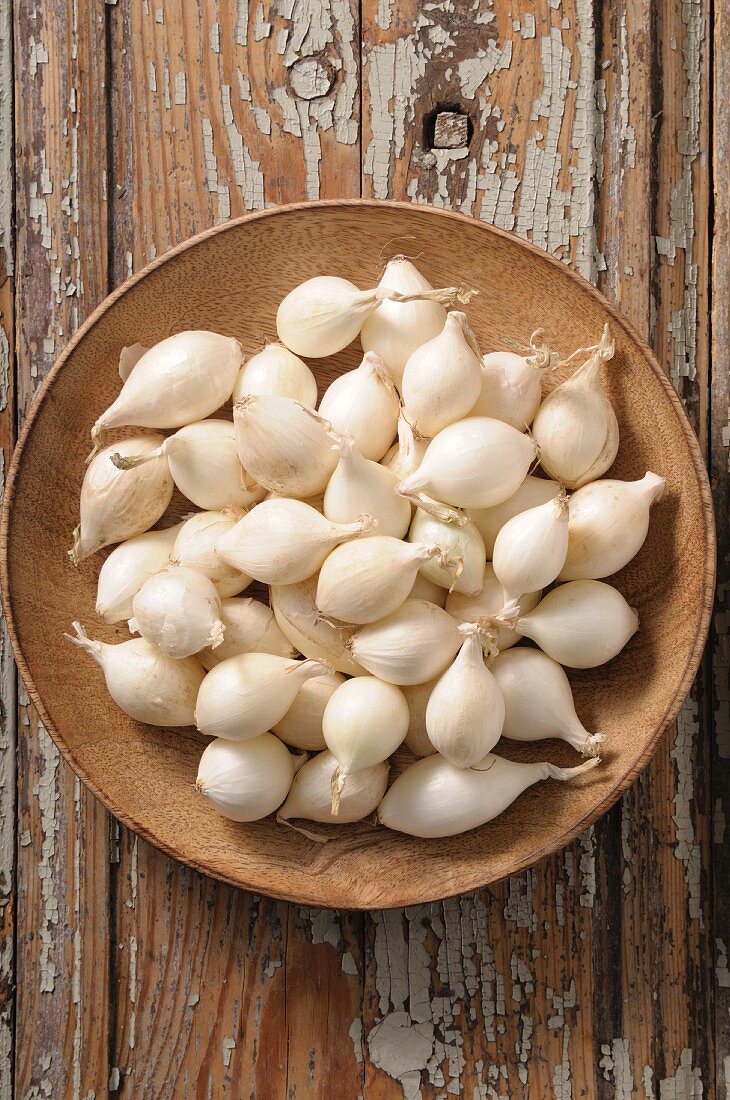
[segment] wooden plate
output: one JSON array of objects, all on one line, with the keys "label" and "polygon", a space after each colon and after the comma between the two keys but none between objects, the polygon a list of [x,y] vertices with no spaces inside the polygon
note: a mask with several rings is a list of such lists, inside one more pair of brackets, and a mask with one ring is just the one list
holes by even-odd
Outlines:
[{"label": "wooden plate", "polygon": [[[561,263],[511,235],[457,214],[409,204],[347,201],[304,204],[258,213],[203,233],[149,265],[108,298],[73,338],[39,391],[12,462],[2,517],[2,591],[16,658],[30,695],[64,757],[113,814],[146,839],[187,864],[230,883],[304,904],[356,908],[403,906],[454,895],[503,878],[561,847],[610,807],[652,757],[661,733],[678,712],[698,665],[708,627],[714,579],[715,547],[711,500],[700,449],[674,391],[649,349],[595,289]],[[75,617],[104,640],[123,639],[126,630],[103,626],[94,614],[96,580],[103,554],[74,569],[67,558],[92,423],[119,391],[118,354],[124,344],[151,344],[183,328],[210,328],[238,337],[248,352],[274,333],[276,304],[293,285],[314,274],[341,274],[365,288],[378,282],[382,259],[401,251],[413,256],[434,286],[468,283],[481,290],[468,311],[484,351],[524,342],[539,325],[563,354],[595,341],[606,319],[611,322],[618,350],[604,377],[621,426],[621,447],[613,475],[638,479],[649,468],[666,478],[670,492],[654,511],[648,542],[615,582],[641,616],[641,629],[618,659],[601,668],[572,676],[579,714],[587,727],[609,736],[602,766],[573,784],[543,783],[533,788],[496,821],[464,836],[438,841],[414,840],[365,824],[331,829],[334,839],[319,845],[270,820],[239,826],[215,815],[192,787],[205,739],[192,730],[170,731],[136,724],[120,712],[106,694],[100,669],[61,637]],[[506,754],[574,764],[576,754],[563,743],[544,742],[539,746],[499,746]],[[312,363],[321,386],[359,358],[354,348],[333,361]]]}]

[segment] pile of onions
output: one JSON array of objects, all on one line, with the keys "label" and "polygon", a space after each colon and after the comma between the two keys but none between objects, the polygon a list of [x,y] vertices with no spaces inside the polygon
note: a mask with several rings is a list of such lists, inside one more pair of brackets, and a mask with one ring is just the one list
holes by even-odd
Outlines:
[{"label": "pile of onions", "polygon": [[[196,787],[219,813],[239,823],[270,816],[316,840],[333,834],[304,827],[307,822],[336,827],[371,817],[387,828],[426,838],[459,834],[493,819],[535,782],[572,780],[595,768],[606,733],[588,730],[577,712],[567,670],[592,668],[615,659],[639,627],[638,615],[611,580],[640,550],[648,534],[650,509],[667,487],[656,472],[627,482],[605,477],[618,452],[619,426],[601,377],[615,350],[607,327],[594,345],[569,355],[585,360],[543,397],[544,378],[561,363],[537,330],[519,353],[497,349],[483,355],[463,307],[473,292],[456,287],[435,289],[410,261],[400,256],[388,263],[377,287],[363,290],[339,276],[318,276],[292,288],[278,307],[276,342],[245,350],[234,336],[201,331],[179,333],[148,349],[122,349],[120,395],[92,426],[94,449],[81,487],[80,518],[70,555],[75,564],[112,545],[98,574],[97,613],[119,631],[126,619],[132,637],[96,641],[78,622],[69,638],[98,663],[115,704],[137,722],[166,727],[195,727],[210,740],[201,756]],[[539,759],[518,763],[494,752],[501,739],[530,743],[559,738],[586,759],[567,769]],[[309,360],[335,355],[358,338],[364,350],[361,365],[336,377],[319,401]],[[164,519],[175,486],[190,502],[190,513],[175,525]],[[269,587],[269,601],[243,594],[253,581]],[[389,785],[390,758],[397,753],[398,775]],[[220,410],[233,397],[233,417]]]}]

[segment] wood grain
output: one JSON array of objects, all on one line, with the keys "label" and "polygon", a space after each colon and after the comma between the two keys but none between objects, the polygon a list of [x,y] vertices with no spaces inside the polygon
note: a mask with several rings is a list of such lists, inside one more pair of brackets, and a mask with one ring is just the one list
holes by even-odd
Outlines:
[{"label": "wood grain", "polygon": [[711,429],[711,476],[715,489],[715,502],[720,546],[716,613],[712,638],[712,718],[709,728],[712,738],[712,782],[708,793],[713,823],[712,859],[715,942],[714,992],[715,1004],[715,1068],[718,1096],[730,1092],[730,982],[728,955],[730,921],[730,849],[726,827],[730,787],[730,618],[729,611],[730,573],[730,494],[728,483],[730,468],[730,280],[727,257],[730,246],[730,60],[726,45],[730,28],[730,9],[725,1],[715,4],[714,46],[713,208],[712,287],[712,361],[710,421]]},{"label": "wood grain", "polygon": [[[360,191],[357,9],[344,4],[293,7],[290,19],[246,1],[236,4],[202,3],[193,28],[172,5],[166,7],[161,22],[145,3],[122,4],[110,13],[113,114],[124,121],[115,143],[112,161],[113,269],[116,283],[157,254],[212,223],[271,203]],[[348,1032],[358,1001],[336,996],[353,978],[344,978],[339,953],[329,945],[319,947],[317,973],[329,994],[323,1001],[328,1027],[309,1028],[306,1049],[289,1042],[289,1019],[294,1033],[308,1021],[288,1008],[287,960],[305,959],[309,944],[285,904],[242,895],[183,868],[122,829],[118,875],[124,892],[132,882],[145,884],[134,906],[119,907],[115,940],[125,945],[116,956],[116,1038],[112,1061],[128,1094],[155,1094],[165,1080],[170,1094],[191,1095],[199,1080],[216,1095],[234,1080],[248,1080],[258,1095],[288,1095],[290,1088],[313,1090],[310,1062],[330,1075],[335,1067],[322,1053],[335,1040],[339,1050],[351,1048]],[[157,1018],[161,972],[169,969],[185,993],[181,1001],[172,991],[164,998],[171,1029],[177,1030],[181,1017],[195,1037],[178,1046],[179,1065],[164,1080],[144,1045],[128,1046],[131,1020],[138,1034],[147,1034]],[[297,97],[288,78],[292,68],[311,55],[338,66],[329,95],[313,100]],[[194,932],[197,951],[191,974],[182,905],[207,916],[201,935]],[[131,954],[146,960],[144,984],[130,984]],[[165,88],[176,88],[168,108]],[[150,85],[154,65],[156,92]],[[243,945],[239,929],[248,930]]]},{"label": "wood grain", "polygon": [[[107,1076],[107,1028],[99,1025],[108,1012],[108,816],[65,765],[22,690],[19,709],[16,979],[16,1033],[24,1038],[16,1047],[14,1084],[17,1095],[77,1096],[105,1088]],[[104,24],[97,10],[54,2],[38,8],[16,7],[14,37],[16,85],[16,158],[24,167],[16,188],[17,246],[17,401],[21,421],[37,385],[75,328],[107,291],[105,233],[97,228],[106,224],[103,172],[105,161],[106,113],[104,101]]]},{"label": "wood grain", "polygon": [[[343,1096],[444,1096],[448,1086],[469,1096],[685,1097],[722,1095],[723,1060],[727,1055],[727,786],[728,672],[726,590],[721,588],[714,649],[712,781],[707,768],[709,691],[696,695],[678,734],[669,734],[653,767],[612,814],[559,857],[497,889],[419,910],[347,919],[244,897],[190,873],[123,832],[110,898],[115,924],[109,1020],[111,1081],[123,1095],[234,1095],[241,1080],[258,1096],[310,1095],[333,1079]],[[130,2],[105,5],[110,64],[109,265],[113,283],[194,230],[258,204],[360,191],[359,101],[363,101],[362,168],[364,194],[409,197],[467,211],[532,238],[602,282],[641,332],[652,335],[702,430],[707,426],[707,301],[710,9],[705,3],[571,3],[510,6],[365,3],[361,29],[345,4],[295,0],[288,20],[269,4],[200,0],[183,26],[174,4]],[[21,403],[67,337],[70,326],[42,353],[51,318],[71,313],[77,300],[56,302],[42,230],[70,222],[59,213],[64,167],[76,139],[90,176],[101,182],[107,154],[86,116],[105,111],[99,32],[83,22],[74,35],[83,62],[78,134],[68,129],[64,73],[71,67],[73,6],[57,0],[32,19],[16,4],[16,143],[21,171],[18,183],[18,272],[26,270],[19,330]],[[715,3],[715,43],[713,472],[727,541],[727,81],[725,4]],[[18,1061],[17,1096],[47,1079],[40,1057],[68,1066],[66,1021],[46,1003],[68,1004],[69,971],[60,966],[54,993],[38,994],[31,946],[46,913],[37,885],[44,830],[36,807],[31,846],[21,821],[17,890],[25,898],[17,938],[33,975],[19,1000],[40,1005],[43,1036],[27,1010],[19,1036],[30,1035],[37,1066]],[[105,293],[104,204],[84,199],[76,225],[85,266],[84,311]],[[468,150],[431,153],[425,138],[432,110],[441,105],[467,111],[474,127]],[[286,30],[302,57],[293,84],[307,95],[321,86],[340,57],[336,105],[292,94],[292,60],[278,51]],[[56,831],[50,893],[72,914],[77,908],[61,847],[73,842]],[[706,1037],[713,968],[708,946],[716,941],[717,1076]],[[28,181],[41,181],[43,146],[56,194],[36,193],[31,221]],[[142,1039],[165,1023],[159,1072]],[[36,751],[34,771],[20,755],[29,799],[46,762]],[[83,1085],[106,1095],[107,1069],[98,1065]],[[101,1011],[92,981],[84,978],[81,1001]],[[714,809],[714,895],[707,827]],[[97,1057],[85,1031],[79,1045],[88,1066]],[[127,1046],[132,1013],[137,1045]],[[93,852],[86,877],[97,882]],[[363,85],[357,83],[362,39]]]},{"label": "wood grain", "polygon": [[[16,673],[4,616],[0,616],[0,1096],[10,1096],[12,1089],[14,1023],[14,941],[16,910],[16,883],[15,879],[17,706]],[[0,492],[4,492],[5,472],[11,458],[15,440],[15,383],[14,252],[13,199],[14,181],[13,158],[13,104],[12,13],[7,5],[0,13],[0,455]]]}]

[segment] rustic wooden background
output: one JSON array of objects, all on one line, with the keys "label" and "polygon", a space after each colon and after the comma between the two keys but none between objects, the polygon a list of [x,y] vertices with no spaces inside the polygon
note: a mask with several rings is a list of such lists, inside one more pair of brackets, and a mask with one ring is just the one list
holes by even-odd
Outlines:
[{"label": "rustic wooden background", "polygon": [[[652,342],[683,398],[711,463],[727,550],[728,356],[730,302],[728,196],[730,66],[728,0],[676,0],[251,0],[0,0],[0,411],[5,461],[36,386],[77,326],[112,288],[154,256],[207,225],[268,205],[306,198],[360,195],[403,198],[451,207],[514,231],[561,257],[601,287]],[[225,888],[175,864],[117,825],[72,776],[17,685],[6,636],[2,636],[3,731],[0,746],[0,1097],[190,1097],[327,1098],[504,1097],[684,1100],[730,1096],[729,858],[726,831],[730,745],[729,656],[726,571],[711,645],[693,694],[647,770],[618,806],[563,853],[500,886],[442,904],[366,915],[306,910]],[[432,149],[434,114],[446,108],[469,114],[467,145]]]}]

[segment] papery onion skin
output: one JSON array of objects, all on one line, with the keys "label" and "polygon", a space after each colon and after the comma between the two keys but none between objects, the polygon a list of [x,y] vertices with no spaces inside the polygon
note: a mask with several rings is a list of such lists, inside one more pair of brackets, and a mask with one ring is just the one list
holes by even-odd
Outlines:
[{"label": "papery onion skin", "polygon": [[501,420],[522,432],[532,423],[541,402],[541,378],[544,368],[535,364],[535,356],[520,356],[511,352],[502,351],[486,354],[482,359],[481,392],[471,412],[470,416],[486,416]]},{"label": "papery onion skin", "polygon": [[509,520],[499,532],[495,541],[492,562],[495,574],[502,584],[510,609],[517,607],[523,594],[544,589],[555,580],[564,565],[568,549],[568,499],[564,492],[557,497],[534,508],[525,511]]},{"label": "papery onion skin", "polygon": [[331,671],[306,681],[299,690],[291,706],[281,720],[272,726],[272,732],[289,745],[300,750],[311,751],[323,750],[326,746],[322,729],[322,721],[325,708],[334,691],[346,680],[341,673]]},{"label": "papery onion skin", "polygon": [[358,368],[338,375],[326,390],[319,407],[319,412],[337,432],[350,435],[360,453],[367,459],[379,461],[389,449],[396,434],[400,410],[399,397],[380,357],[371,352],[366,354]]},{"label": "papery onion skin", "polygon": [[327,486],[324,497],[324,515],[334,522],[346,524],[356,522],[361,515],[366,514],[376,521],[373,533],[402,539],[408,529],[411,517],[411,505],[396,492],[397,477],[385,467],[362,457],[356,449],[350,437],[339,436],[335,445],[341,456]]},{"label": "papery onion skin", "polygon": [[615,412],[601,385],[601,365],[614,355],[614,345],[606,325],[600,342],[593,354],[568,380],[555,388],[543,401],[533,421],[533,433],[540,450],[540,464],[547,474],[568,488],[576,489],[601,477],[613,463],[619,447],[619,427]]},{"label": "papery onion skin", "polygon": [[137,632],[149,642],[157,646],[166,656],[177,659],[193,656],[207,645],[216,646],[223,640],[225,628],[220,618],[220,599],[212,581],[203,574],[183,567],[171,567],[149,578],[140,588],[133,599],[133,618],[129,620],[130,629]]},{"label": "papery onion skin", "polygon": [[152,347],[137,361],[115,402],[98,419],[92,430],[92,439],[98,439],[101,433],[111,428],[132,425],[140,427],[173,429],[212,415],[230,396],[244,356],[238,340],[220,334],[201,330],[191,330],[170,336]]},{"label": "papery onion skin", "polygon": [[112,461],[112,454],[132,455],[157,449],[163,442],[163,437],[155,435],[126,438],[104,448],[95,455],[88,466],[82,484],[80,498],[80,523],[74,533],[74,541],[69,556],[75,565],[105,546],[124,541],[147,531],[161,518],[170,503],[174,486],[167,457],[161,456],[131,471],[120,471]]},{"label": "papery onion skin", "polygon": [[337,758],[343,769],[349,773],[385,760],[402,742],[408,729],[409,715],[405,699],[398,687],[372,676],[347,680],[337,688],[327,703],[323,717],[323,734],[328,748]]},{"label": "papery onion skin", "polygon": [[468,523],[461,526],[444,522],[430,515],[421,508],[416,508],[407,539],[437,546],[460,569],[448,571],[437,559],[426,560],[420,567],[421,575],[432,582],[440,585],[448,591],[454,591],[473,596],[477,595],[483,587],[486,556],[484,543],[475,525]]},{"label": "papery onion skin", "polygon": [[417,469],[425,453],[428,440],[416,438],[412,427],[401,413],[398,422],[398,440],[390,449],[382,460],[382,464],[392,471],[400,482]]},{"label": "papery onion skin", "polygon": [[164,449],[169,461],[171,474],[179,490],[194,504],[203,510],[218,511],[227,508],[245,508],[264,498],[266,490],[255,483],[245,475],[236,451],[235,430],[232,421],[211,418],[184,426],[166,441]]},{"label": "papery onion skin", "polygon": [[547,763],[519,763],[503,759],[490,753],[474,768],[458,768],[438,754],[417,761],[397,778],[386,794],[378,809],[378,821],[388,828],[416,837],[433,838],[452,836],[478,827],[497,817],[528,788],[538,782],[549,778],[569,780],[596,766],[600,761],[595,757],[572,769],[559,768]]},{"label": "papery onion skin", "polygon": [[599,580],[579,580],[560,585],[547,594],[532,612],[517,619],[515,629],[522,635],[535,641],[543,651],[565,667],[580,669],[595,667],[611,660],[621,651],[639,627],[638,613],[631,608],[618,590]]},{"label": "papery onion skin", "polygon": [[225,628],[223,640],[215,649],[206,648],[197,655],[205,670],[209,670],[222,661],[245,652],[264,652],[290,659],[296,658],[297,650],[281,631],[270,608],[251,597],[233,598],[221,600],[221,620]]},{"label": "papery onion skin", "polygon": [[624,567],[640,550],[648,534],[651,505],[665,493],[666,481],[650,471],[640,481],[626,482],[609,479],[592,482],[577,490],[571,497],[569,505],[569,542],[566,560],[559,576],[559,580],[598,579],[610,576]]},{"label": "papery onion skin", "polygon": [[203,572],[214,584],[222,600],[242,593],[251,583],[252,578],[228,564],[216,552],[216,546],[220,537],[234,526],[240,515],[234,511],[224,510],[220,512],[204,512],[194,513],[186,517],[177,535],[171,558],[172,563]]},{"label": "papery onion skin", "polygon": [[463,419],[448,426],[430,441],[420,467],[400,484],[399,491],[407,495],[425,493],[446,504],[459,508],[488,508],[505,500],[516,492],[536,458],[537,449],[533,440],[501,421],[482,417]]},{"label": "papery onion skin", "polygon": [[335,354],[342,350],[356,338],[367,315],[378,307],[378,299],[374,291],[362,291],[354,284],[342,278],[333,276],[318,276],[304,281],[287,294],[278,307],[276,322],[278,336],[282,343],[298,355],[319,358]]},{"label": "papery onion skin", "polygon": [[471,518],[483,537],[488,558],[491,560],[497,535],[499,531],[510,519],[524,511],[549,501],[561,492],[561,487],[557,482],[528,474],[516,492],[504,501],[490,508],[482,509],[475,509],[470,512]]},{"label": "papery onion skin", "polygon": [[317,382],[310,368],[297,356],[287,348],[278,343],[271,343],[245,361],[241,367],[232,394],[233,400],[238,401],[249,395],[261,395],[285,397],[295,400],[314,410],[317,402]]},{"label": "papery onion skin", "polygon": [[300,403],[284,397],[249,395],[234,405],[234,421],[238,454],[242,465],[257,483],[278,496],[306,498],[323,493],[337,463],[325,421]]},{"label": "papery onion skin", "polygon": [[330,551],[339,544],[369,531],[374,524],[370,517],[362,515],[354,522],[347,524],[333,523],[305,503],[295,499],[275,498],[263,502],[244,516],[218,539],[215,550],[218,556],[232,567],[264,583],[281,585],[301,582],[311,576],[321,567]]},{"label": "papery onion skin", "polygon": [[481,364],[465,314],[459,311],[448,313],[443,331],[430,341],[420,346],[411,356],[405,366],[401,386],[406,416],[422,436],[431,438],[448,426],[468,415],[475,404],[481,388]]},{"label": "papery onion skin", "polygon": [[419,573],[409,594],[408,598],[415,599],[419,599],[431,602],[444,609],[446,604],[448,593],[447,589],[432,582]]},{"label": "papery onion skin", "polygon": [[[506,622],[498,621],[497,618],[504,609],[506,601],[503,588],[496,576],[491,562],[486,562],[484,582],[481,592],[476,596],[471,597],[455,591],[448,594],[444,605],[446,610],[459,623],[475,622],[486,619],[493,620],[488,626],[493,634],[496,645],[500,652],[509,648],[521,640],[519,634]],[[519,598],[520,614],[526,614],[538,605],[541,592],[525,593]]]},{"label": "papery onion skin", "polygon": [[225,737],[231,740],[246,740],[268,731],[286,714],[302,684],[308,679],[327,671],[327,666],[317,661],[288,661],[270,654],[256,653],[245,653],[222,662],[209,671],[200,687],[195,710],[196,725],[201,732],[211,737]]},{"label": "papery onion skin", "polygon": [[498,656],[491,662],[490,669],[502,692],[505,705],[505,716],[502,735],[508,739],[528,742],[550,738],[562,738],[584,755],[595,755],[599,744],[606,740],[603,735],[591,735],[577,717],[570,684],[561,666],[546,654],[539,650],[520,646]]},{"label": "papery onion skin", "polygon": [[478,629],[471,624],[465,624],[461,629],[462,633],[468,632],[453,663],[436,682],[427,705],[425,719],[429,740],[443,756],[458,767],[467,768],[474,766],[495,746],[502,732],[505,710],[503,697],[496,681],[485,664]]},{"label": "papery onion skin", "polygon": [[320,612],[316,605],[316,593],[318,577],[314,576],[298,584],[270,587],[271,606],[282,632],[305,657],[325,660],[337,671],[350,675],[365,675],[365,669],[355,661],[344,644],[352,631],[346,624],[330,623]]},{"label": "papery onion skin", "polygon": [[433,689],[440,677],[435,678],[423,684],[402,686],[401,690],[406,700],[409,710],[409,726],[403,743],[416,757],[423,757],[434,754],[436,750],[429,737],[426,729],[425,718],[427,704]]},{"label": "papery onion skin", "polygon": [[132,615],[132,601],[137,591],[148,578],[167,566],[180,525],[160,530],[151,530],[119,544],[105,560],[99,573],[97,588],[96,613],[109,624],[128,620]]},{"label": "papery onion skin", "polygon": [[[381,303],[376,311],[365,319],[360,334],[362,346],[365,351],[374,351],[382,358],[394,383],[401,389],[404,366],[411,354],[419,347],[440,333],[446,320],[446,308],[437,301],[416,301],[404,303],[387,300]],[[405,294],[414,294],[432,291],[433,287],[407,258],[399,256],[388,262],[379,283],[379,287],[392,289]]]},{"label": "papery onion skin", "polygon": [[287,822],[293,818],[331,824],[344,824],[362,820],[376,809],[386,790],[389,768],[387,762],[381,762],[350,774],[341,794],[337,816],[331,812],[331,792],[332,778],[339,766],[338,760],[326,749],[305,763],[295,776],[288,796],[277,816],[277,820]]},{"label": "papery onion skin", "polygon": [[90,639],[79,623],[73,622],[77,637],[64,635],[85,650],[102,668],[110,695],[119,708],[138,722],[164,727],[193,726],[196,698],[205,673],[198,661],[193,656],[177,660],[165,656],[158,649],[141,638],[134,638],[114,646]]},{"label": "papery onion skin", "polygon": [[438,554],[438,549],[425,543],[409,544],[388,536],[377,536],[356,540],[335,548],[326,559],[319,574],[316,599],[317,605],[324,615],[355,625],[363,625],[377,620],[396,611],[408,597],[421,563]]},{"label": "papery onion skin", "polygon": [[243,822],[258,820],[276,811],[286,797],[297,766],[297,761],[277,738],[267,732],[258,737],[242,742],[232,742],[217,738],[207,746],[200,760],[196,788],[222,816],[234,821]]},{"label": "papery onion skin", "polygon": [[395,613],[373,624],[360,628],[350,640],[349,649],[355,659],[372,674],[398,686],[418,684],[432,679],[445,670],[461,645],[461,638],[455,621],[442,609],[425,601],[408,599]]}]

